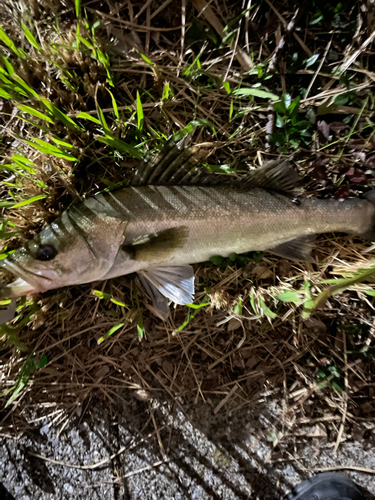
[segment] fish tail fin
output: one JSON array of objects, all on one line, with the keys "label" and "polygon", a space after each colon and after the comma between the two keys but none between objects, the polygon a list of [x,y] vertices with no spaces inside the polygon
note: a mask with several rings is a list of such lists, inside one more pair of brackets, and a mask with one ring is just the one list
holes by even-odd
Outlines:
[{"label": "fish tail fin", "polygon": [[[365,239],[372,241],[375,241],[375,213],[374,213],[371,218],[371,222],[370,227],[366,232],[359,235]],[[375,189],[374,189],[370,191],[366,193],[365,193],[364,197],[375,207]]]}]

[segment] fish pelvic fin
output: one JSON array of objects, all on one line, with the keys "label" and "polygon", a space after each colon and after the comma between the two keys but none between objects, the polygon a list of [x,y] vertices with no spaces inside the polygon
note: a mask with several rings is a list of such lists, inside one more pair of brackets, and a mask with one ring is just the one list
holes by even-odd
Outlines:
[{"label": "fish pelvic fin", "polygon": [[298,261],[305,261],[313,263],[316,261],[311,257],[311,252],[315,240],[315,236],[302,236],[277,246],[269,250],[271,254],[272,253],[281,257],[285,258],[289,260]]},{"label": "fish pelvic fin", "polygon": [[168,302],[164,299],[169,299],[178,304],[183,305],[187,303],[192,303],[194,299],[194,270],[189,264],[184,266],[176,266],[156,267],[143,270],[138,273],[142,282],[145,286],[146,290],[153,301],[153,306],[156,311],[158,316],[165,320],[167,317],[166,310]]}]

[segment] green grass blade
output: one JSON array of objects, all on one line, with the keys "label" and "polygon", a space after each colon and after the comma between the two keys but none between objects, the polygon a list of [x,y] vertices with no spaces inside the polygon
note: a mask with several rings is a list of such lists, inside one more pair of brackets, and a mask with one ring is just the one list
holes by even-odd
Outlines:
[{"label": "green grass blade", "polygon": [[25,24],[21,23],[22,29],[27,39],[32,46],[40,52],[41,51],[41,47],[40,46],[33,35],[30,31]]},{"label": "green grass blade", "polygon": [[91,121],[99,125],[101,125],[101,124],[100,120],[86,112],[80,112],[77,116],[77,118],[86,119]]},{"label": "green grass blade", "polygon": [[54,142],[59,146],[65,147],[65,148],[69,149],[73,149],[73,145],[62,140],[57,137],[53,136],[50,136],[50,139]]},{"label": "green grass blade", "polygon": [[97,113],[99,117],[100,122],[104,130],[109,136],[110,137],[112,137],[112,134],[108,126],[103,112],[98,103],[96,103]]},{"label": "green grass blade", "polygon": [[76,17],[79,18],[80,18],[81,10],[81,0],[75,0],[75,5]]},{"label": "green grass blade", "polygon": [[39,96],[36,91],[29,86],[22,78],[15,74],[13,75],[12,76],[13,80],[15,80],[24,90],[30,94],[35,98],[38,100],[39,100]]},{"label": "green grass blade", "polygon": [[20,109],[20,110],[32,115],[45,121],[49,123],[53,124],[54,122],[51,118],[35,109],[29,106],[20,104],[16,106]]},{"label": "green grass blade", "polygon": [[0,201],[0,207],[7,208],[17,208],[19,207],[28,205],[34,202],[47,197],[47,195],[39,195],[34,197],[27,200],[24,200],[20,202],[4,201]]},{"label": "green grass blade", "polygon": [[3,28],[0,25],[0,39],[13,53],[19,57],[21,57],[21,51],[19,51],[12,40],[8,37]]},{"label": "green grass blade", "polygon": [[139,93],[137,90],[136,106],[137,112],[138,129],[140,132],[143,128],[144,118],[143,109]]},{"label": "green grass blade", "polygon": [[238,96],[242,96],[244,97],[249,96],[275,100],[275,101],[280,99],[280,97],[270,92],[252,88],[240,88],[232,91],[232,94]]},{"label": "green grass blade", "polygon": [[5,56],[2,56],[3,62],[6,69],[9,75],[12,76],[15,72],[14,67],[12,65]]},{"label": "green grass blade", "polygon": [[97,344],[99,345],[102,343],[117,331],[125,325],[124,323],[119,323],[121,324],[116,325],[113,327],[101,337],[98,339]]},{"label": "green grass blade", "polygon": [[62,158],[71,161],[77,160],[77,158],[48,143],[47,142],[37,138],[32,138],[34,142],[24,139],[22,140],[28,144],[43,153],[52,155],[58,158]]},{"label": "green grass blade", "polygon": [[124,142],[123,140],[110,137],[106,136],[107,137],[98,137],[96,138],[97,140],[110,146],[114,149],[128,154],[132,157],[138,159],[142,159],[142,153],[138,150],[132,146]]},{"label": "green grass blade", "polygon": [[113,109],[116,117],[118,119],[120,118],[117,104],[115,99],[112,93],[108,88],[107,90],[111,97]]},{"label": "green grass blade", "polygon": [[11,208],[16,208],[28,205],[42,199],[44,199],[48,196],[44,195],[38,195],[36,196],[31,198],[15,204],[11,206],[13,207]]},{"label": "green grass blade", "polygon": [[7,91],[0,87],[0,97],[6,99],[12,99],[12,97]]}]

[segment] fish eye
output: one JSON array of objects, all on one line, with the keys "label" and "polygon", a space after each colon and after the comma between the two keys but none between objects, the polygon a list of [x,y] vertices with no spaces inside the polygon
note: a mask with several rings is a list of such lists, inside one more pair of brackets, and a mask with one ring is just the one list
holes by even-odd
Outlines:
[{"label": "fish eye", "polygon": [[37,260],[46,261],[52,260],[57,254],[58,253],[56,249],[53,245],[49,244],[40,244],[36,251],[36,258]]}]

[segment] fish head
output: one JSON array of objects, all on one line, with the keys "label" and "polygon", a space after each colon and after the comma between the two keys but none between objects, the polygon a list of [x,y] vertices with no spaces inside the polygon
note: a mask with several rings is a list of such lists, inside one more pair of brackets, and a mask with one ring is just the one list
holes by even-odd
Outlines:
[{"label": "fish head", "polygon": [[14,274],[19,279],[0,289],[0,299],[6,299],[31,293],[44,292],[51,289],[99,280],[104,277],[112,266],[124,240],[124,233],[127,222],[119,218],[86,210],[82,208],[74,208],[66,211],[54,222],[45,228],[31,240],[0,262],[0,266]]}]

